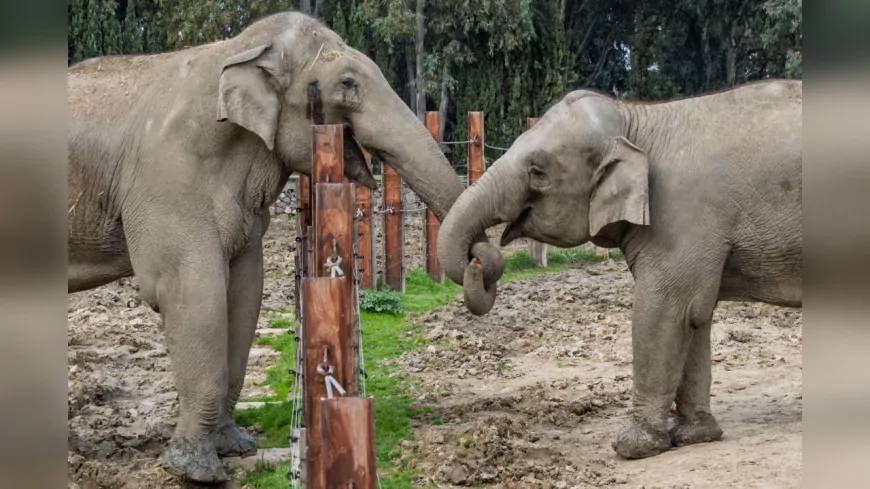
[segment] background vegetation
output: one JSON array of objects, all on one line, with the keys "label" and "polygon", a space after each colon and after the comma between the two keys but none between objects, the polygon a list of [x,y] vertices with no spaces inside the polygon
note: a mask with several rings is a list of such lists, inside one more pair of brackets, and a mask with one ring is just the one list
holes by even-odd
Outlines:
[{"label": "background vegetation", "polygon": [[[349,44],[373,57],[395,89],[415,111],[440,110],[445,140],[466,140],[468,110],[485,111],[487,144],[505,147],[523,131],[526,117],[538,115],[570,89],[585,88],[611,93],[620,98],[658,100],[695,95],[769,77],[794,78],[802,77],[802,0],[71,0],[68,7],[68,63],[102,55],[163,52],[233,36],[257,19],[274,12],[293,9],[309,12],[342,35]],[[466,159],[464,146],[444,147],[461,173]],[[500,151],[487,148],[487,158],[496,159]]]}]

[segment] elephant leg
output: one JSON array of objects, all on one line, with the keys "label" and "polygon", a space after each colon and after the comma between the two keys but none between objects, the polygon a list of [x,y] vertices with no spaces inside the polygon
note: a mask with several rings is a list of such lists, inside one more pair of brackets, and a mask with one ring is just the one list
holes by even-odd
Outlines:
[{"label": "elephant leg", "polygon": [[692,336],[680,386],[677,391],[676,399],[677,413],[669,430],[673,446],[679,446],[720,440],[723,433],[710,409],[710,392],[712,380],[711,369],[711,348],[710,341],[712,320],[702,323],[693,329]]},{"label": "elephant leg", "polygon": [[230,275],[228,293],[228,316],[229,332],[228,351],[228,367],[229,381],[215,442],[218,454],[223,457],[240,456],[244,457],[256,454],[257,450],[256,439],[235,423],[233,416],[235,408],[243,387],[249,354],[255,335],[255,331],[261,306],[263,290],[263,252],[261,242],[252,244],[244,254],[234,260],[230,265]]},{"label": "elephant leg", "polygon": [[[668,450],[672,447],[668,426],[669,409],[682,385],[684,395],[691,395],[696,407],[698,392],[706,386],[709,395],[709,323],[718,293],[719,277],[714,270],[717,264],[670,266],[662,262],[656,271],[636,280],[632,330],[634,400],[630,421],[618,434],[613,448],[620,456],[630,459],[646,458]],[[683,372],[687,367],[692,373],[692,383],[685,384]],[[707,381],[704,376],[704,358],[706,358]],[[705,357],[703,350],[705,336],[707,348]]]},{"label": "elephant leg", "polygon": [[172,262],[168,257],[183,256],[156,276],[151,289],[145,293],[156,299],[163,318],[174,379],[179,398],[179,417],[175,432],[163,457],[162,466],[168,472],[179,477],[199,482],[222,482],[228,478],[216,451],[214,439],[227,389],[227,264],[220,253],[208,253],[201,250],[191,250],[179,256],[179,249],[164,254],[152,255],[151,263]]}]

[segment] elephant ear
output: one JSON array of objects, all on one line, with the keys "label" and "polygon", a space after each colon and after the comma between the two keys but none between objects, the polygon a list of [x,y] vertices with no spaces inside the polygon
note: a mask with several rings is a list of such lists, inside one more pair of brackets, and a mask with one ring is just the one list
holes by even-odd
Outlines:
[{"label": "elephant ear", "polygon": [[219,81],[218,96],[218,121],[228,120],[254,133],[262,139],[270,151],[274,149],[280,106],[280,101],[277,93],[270,85],[268,77],[277,74],[275,66],[267,56],[270,46],[262,45],[227,58],[222,65]]},{"label": "elephant ear", "polygon": [[650,225],[649,210],[648,159],[646,153],[623,137],[611,138],[610,147],[601,164],[596,170],[593,179],[595,185],[591,199],[589,215],[590,235],[594,238],[601,233],[607,225],[623,221],[638,225]]}]

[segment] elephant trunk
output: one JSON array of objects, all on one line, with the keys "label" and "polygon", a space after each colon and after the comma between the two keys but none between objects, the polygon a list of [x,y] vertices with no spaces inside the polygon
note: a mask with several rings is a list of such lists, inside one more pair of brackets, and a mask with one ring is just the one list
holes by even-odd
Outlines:
[{"label": "elephant trunk", "polygon": [[[495,300],[495,285],[503,272],[503,261],[500,251],[488,243],[484,246],[478,243],[477,236],[484,235],[486,228],[515,219],[522,209],[518,202],[524,202],[525,188],[521,179],[512,174],[508,161],[499,160],[475,184],[470,187],[456,200],[451,211],[442,223],[437,245],[439,260],[446,275],[464,287],[466,306],[473,314],[482,315],[489,311]],[[502,268],[497,276],[475,272],[479,260],[485,265],[490,261],[497,261],[502,264]]]},{"label": "elephant trunk", "polygon": [[[440,222],[444,222],[448,212],[465,189],[462,183],[432,136],[415,115],[398,97],[394,96],[390,103],[393,107],[380,109],[378,114],[390,114],[389,118],[379,116],[376,120],[354,121],[354,131],[357,138],[362,144],[386,164],[390,165],[429,208]],[[484,269],[483,274],[488,283],[495,283],[504,271],[504,263],[497,247],[489,243],[485,233],[482,229],[470,237],[470,242],[478,243],[477,250]],[[468,261],[464,256],[455,254],[456,262],[447,261],[439,252],[439,262],[447,277],[461,284],[463,270]]]}]

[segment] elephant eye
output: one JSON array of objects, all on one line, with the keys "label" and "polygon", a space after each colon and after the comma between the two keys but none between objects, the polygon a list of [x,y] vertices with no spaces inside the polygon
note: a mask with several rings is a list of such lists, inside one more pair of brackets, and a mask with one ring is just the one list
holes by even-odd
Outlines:
[{"label": "elephant eye", "polygon": [[349,89],[356,87],[356,83],[354,79],[352,78],[346,77],[341,80],[341,84],[344,88]]},{"label": "elephant eye", "polygon": [[531,165],[529,171],[532,176],[538,176],[536,177],[544,176],[544,172],[541,168],[536,165],[532,164],[534,165]]}]

